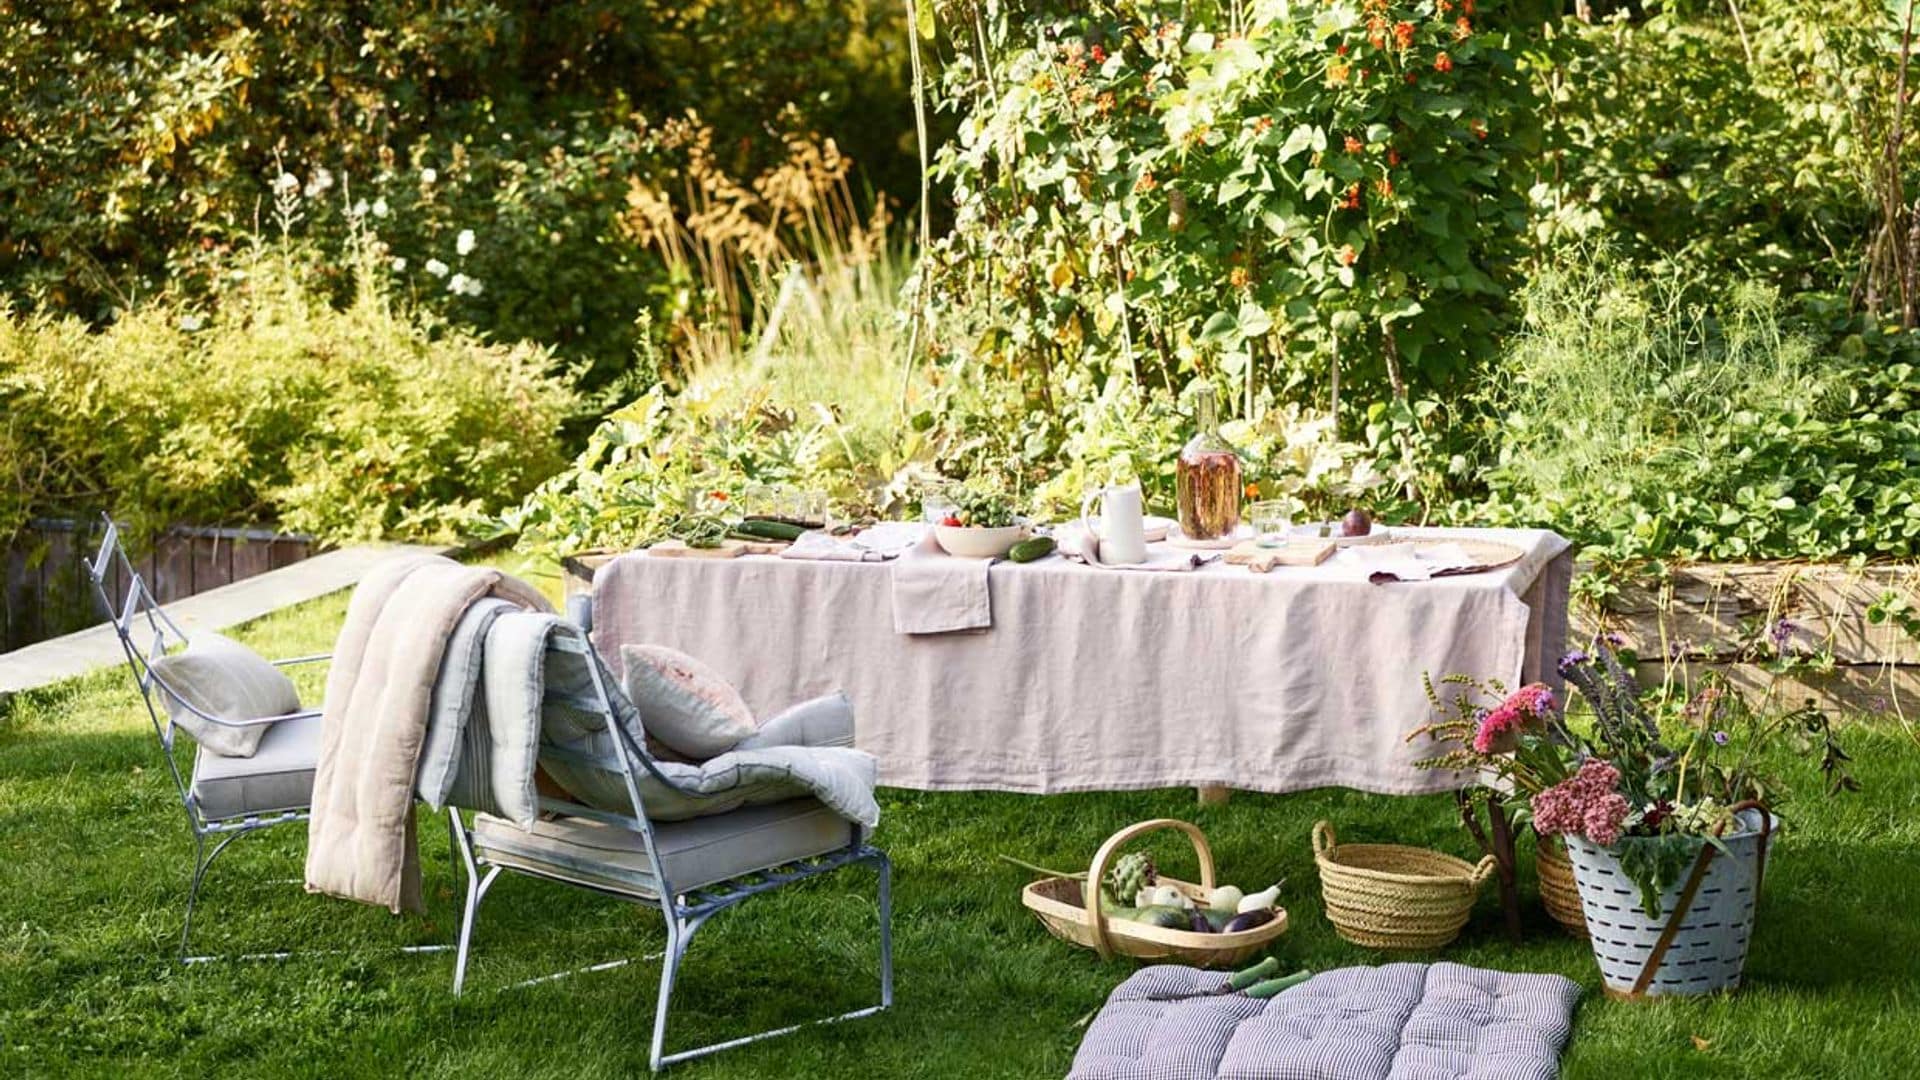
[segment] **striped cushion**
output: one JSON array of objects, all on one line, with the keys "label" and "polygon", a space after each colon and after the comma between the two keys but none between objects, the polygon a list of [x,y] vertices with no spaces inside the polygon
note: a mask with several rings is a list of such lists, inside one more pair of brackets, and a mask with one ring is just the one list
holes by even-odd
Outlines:
[{"label": "striped cushion", "polygon": [[1144,968],[1118,987],[1088,1029],[1068,1080],[1550,1080],[1557,1075],[1558,1055],[1569,1034],[1579,986],[1559,975],[1506,973],[1451,964],[1397,964],[1330,970],[1267,1001],[1232,994],[1173,1000],[1153,1000],[1190,994],[1206,995],[1222,986],[1229,975],[1173,965]]}]

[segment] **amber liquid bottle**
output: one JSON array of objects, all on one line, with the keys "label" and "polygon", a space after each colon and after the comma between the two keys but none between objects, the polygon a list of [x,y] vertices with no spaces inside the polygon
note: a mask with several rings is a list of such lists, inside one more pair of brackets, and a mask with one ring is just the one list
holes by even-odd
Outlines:
[{"label": "amber liquid bottle", "polygon": [[1179,523],[1182,535],[1190,540],[1207,541],[1230,538],[1240,525],[1241,463],[1234,449],[1219,432],[1215,390],[1209,385],[1201,385],[1195,392],[1198,432],[1183,448],[1177,461],[1177,488]]}]

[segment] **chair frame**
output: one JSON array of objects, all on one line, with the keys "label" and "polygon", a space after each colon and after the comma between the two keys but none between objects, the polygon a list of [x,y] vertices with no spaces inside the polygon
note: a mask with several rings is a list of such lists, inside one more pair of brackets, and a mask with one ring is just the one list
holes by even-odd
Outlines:
[{"label": "chair frame", "polygon": [[[307,821],[310,811],[304,807],[263,815],[209,816],[197,802],[190,779],[191,765],[183,771],[170,704],[180,706],[204,721],[230,728],[258,727],[292,719],[317,717],[319,709],[235,722],[206,714],[185,698],[154,669],[154,661],[189,642],[186,633],[169,617],[124,550],[119,526],[104,514],[105,533],[95,557],[85,562],[95,594],[122,647],[158,738],[193,838],[195,855],[178,954],[184,965],[229,958],[221,955],[192,955],[190,946],[196,902],[212,864],[235,840],[276,826]],[[330,660],[328,653],[271,661],[277,667],[287,668]],[[117,603],[106,584],[116,565],[125,576],[126,593]],[[285,952],[257,955],[284,958]],[[148,637],[144,647],[136,635]]]},{"label": "chair frame", "polygon": [[[883,851],[865,842],[859,825],[851,825],[848,845],[822,856],[749,873],[683,893],[672,887],[657,848],[653,824],[646,813],[638,790],[637,771],[643,768],[658,781],[690,795],[663,775],[643,746],[637,746],[617,722],[599,664],[588,663],[594,698],[570,703],[602,716],[611,735],[632,814],[619,814],[541,795],[540,810],[602,823],[639,833],[655,887],[652,897],[591,885],[574,879],[521,866],[493,863],[475,851],[470,828],[458,808],[448,807],[451,838],[465,874],[465,901],[460,929],[453,988],[456,996],[462,993],[478,910],[488,891],[503,870],[611,896],[661,911],[668,937],[665,950],[644,959],[663,959],[649,1058],[650,1069],[656,1073],[668,1065],[818,1025],[836,1023],[880,1013],[893,1005],[891,921],[891,863]],[[675,981],[693,935],[713,916],[747,899],[857,863],[870,863],[878,873],[880,1004],[673,1053],[665,1053],[667,1023]],[[631,961],[622,959],[524,980],[509,989],[622,966]],[[587,654],[593,647],[585,633],[578,636],[555,635],[548,647]],[[606,762],[586,755],[571,755],[580,763],[606,770]],[[569,755],[558,747],[542,746],[541,755]]]}]

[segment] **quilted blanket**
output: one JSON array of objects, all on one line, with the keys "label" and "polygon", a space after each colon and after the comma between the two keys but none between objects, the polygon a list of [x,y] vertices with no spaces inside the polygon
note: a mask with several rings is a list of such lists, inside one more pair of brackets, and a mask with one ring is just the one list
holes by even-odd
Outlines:
[{"label": "quilted blanket", "polygon": [[1168,965],[1144,968],[1118,987],[1088,1029],[1068,1080],[1554,1080],[1559,1053],[1569,1035],[1579,986],[1560,975],[1507,973],[1444,963],[1403,963],[1329,970],[1268,1000],[1213,993],[1224,986],[1229,974]]}]

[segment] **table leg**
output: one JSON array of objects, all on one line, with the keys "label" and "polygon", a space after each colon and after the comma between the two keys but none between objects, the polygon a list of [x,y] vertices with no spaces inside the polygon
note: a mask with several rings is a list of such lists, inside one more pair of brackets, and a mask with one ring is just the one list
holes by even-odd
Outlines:
[{"label": "table leg", "polygon": [[1227,804],[1232,790],[1224,785],[1201,785],[1196,788],[1198,804],[1202,806],[1218,806]]}]

